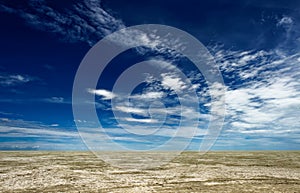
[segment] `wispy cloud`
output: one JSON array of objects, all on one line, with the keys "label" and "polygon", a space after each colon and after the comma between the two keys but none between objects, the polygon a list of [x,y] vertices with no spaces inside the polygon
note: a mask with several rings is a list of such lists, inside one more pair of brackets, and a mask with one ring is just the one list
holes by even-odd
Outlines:
[{"label": "wispy cloud", "polygon": [[[179,51],[186,48],[180,42],[180,38],[174,37],[171,41],[168,34],[164,37],[160,37],[154,30],[150,33],[145,33],[144,31],[135,29],[121,32],[118,34],[112,34],[114,32],[126,27],[123,21],[115,17],[101,6],[101,0],[86,0],[70,5],[70,8],[62,10],[53,7],[45,0],[37,1],[39,0],[30,0],[25,7],[15,7],[4,3],[0,4],[0,11],[2,11],[18,15],[24,19],[30,25],[37,29],[52,33],[57,34],[60,39],[71,42],[84,42],[92,46],[104,37],[111,34],[110,40],[116,44],[123,45],[130,47],[135,47],[143,45],[160,53],[163,53],[172,57],[175,58],[181,57],[179,53],[173,50]],[[143,54],[149,50],[140,47],[135,49],[140,53]],[[172,49],[166,49],[166,45],[172,47]]]},{"label": "wispy cloud", "polygon": [[0,115],[5,116],[9,116],[18,117],[22,116],[19,114],[10,112],[6,112],[0,111]]},{"label": "wispy cloud", "polygon": [[13,7],[9,5],[0,4],[0,10],[6,12],[16,14],[25,19],[26,22],[36,28],[48,32],[58,34],[61,39],[72,42],[85,42],[92,46],[103,37],[115,31],[124,27],[124,25],[122,21],[113,17],[110,13],[103,9],[99,0],[85,0],[79,3],[74,4],[71,9],[63,10],[59,10],[52,7],[44,0],[40,1],[34,0],[30,0],[26,7]]},{"label": "wispy cloud", "polygon": [[158,121],[154,119],[143,119],[145,118],[142,119],[128,118],[127,117],[123,119],[127,120],[125,121],[132,122],[147,123],[157,123]]},{"label": "wispy cloud", "polygon": [[277,22],[276,25],[278,29],[284,29],[285,33],[284,34],[284,38],[282,42],[279,43],[281,44],[277,46],[281,48],[287,52],[289,51],[285,48],[287,47],[290,49],[292,46],[295,47],[288,52],[293,52],[293,50],[296,50],[296,53],[300,47],[299,46],[299,42],[300,32],[299,28],[300,26],[298,20],[298,12],[297,10],[297,15],[284,15],[280,17],[277,18]]},{"label": "wispy cloud", "polygon": [[283,17],[279,19],[277,25],[279,26],[283,26],[292,25],[293,23],[293,19],[291,17],[287,16],[283,16]]},{"label": "wispy cloud", "polygon": [[44,128],[32,128],[20,127],[4,126],[0,126],[0,136],[3,137],[78,137],[78,134],[75,132],[69,132],[61,130],[57,130]]},{"label": "wispy cloud", "polygon": [[67,101],[62,97],[52,97],[50,98],[46,98],[41,100],[41,101],[51,103],[62,103],[60,104],[65,103],[71,103]]},{"label": "wispy cloud", "polygon": [[130,96],[130,98],[135,99],[141,99],[139,100],[148,99],[158,99],[162,98],[164,94],[163,92],[151,91],[149,92],[148,92],[141,94],[140,95],[136,94],[132,96]]},{"label": "wispy cloud", "polygon": [[278,49],[267,51],[262,50],[258,51],[253,50],[249,51],[233,51],[220,49],[215,53],[217,61],[223,73],[227,80],[226,96],[227,116],[224,127],[231,137],[243,135],[250,136],[261,136],[289,138],[296,135],[299,136],[300,130],[299,131],[300,124],[296,115],[300,113],[299,106],[300,102],[299,65],[299,54],[290,54]]},{"label": "wispy cloud", "polygon": [[29,103],[33,103],[31,104],[38,103],[48,103],[65,104],[71,104],[71,102],[70,100],[63,97],[59,97],[53,96],[55,97],[41,98],[37,98],[33,99],[33,98],[28,99],[20,98],[4,98],[0,99],[0,103],[12,103],[16,104]]},{"label": "wispy cloud", "polygon": [[127,106],[116,106],[116,110],[128,113],[140,114],[143,115],[147,114],[147,109],[140,108],[136,108]]},{"label": "wispy cloud", "polygon": [[0,121],[0,135],[3,137],[43,137],[41,136],[48,137],[74,137],[78,136],[77,132],[75,131],[67,131],[63,128],[59,128],[55,129],[50,127],[55,127],[60,126],[56,124],[46,125],[40,122],[22,120],[22,119],[1,118]]},{"label": "wispy cloud", "polygon": [[84,149],[84,146],[80,139],[78,132],[74,130],[67,128],[62,127],[58,124],[54,123],[49,125],[34,121],[28,121],[21,119],[0,118],[0,137],[9,137],[11,141],[7,142],[0,142],[0,149],[73,149],[72,145],[78,149]]},{"label": "wispy cloud", "polygon": [[27,75],[13,74],[3,74],[1,75],[0,76],[0,86],[7,87],[21,85],[29,82],[34,80],[36,78],[31,77]]},{"label": "wispy cloud", "polygon": [[182,79],[176,75],[172,73],[166,73],[161,75],[162,77],[162,86],[166,87],[164,88],[175,90],[176,92],[180,92],[187,88],[186,82],[185,84]]},{"label": "wispy cloud", "polygon": [[100,96],[101,96],[103,100],[108,100],[112,99],[116,97],[116,94],[115,94],[110,91],[102,89],[92,89],[88,88],[87,91],[88,92],[95,95]]}]

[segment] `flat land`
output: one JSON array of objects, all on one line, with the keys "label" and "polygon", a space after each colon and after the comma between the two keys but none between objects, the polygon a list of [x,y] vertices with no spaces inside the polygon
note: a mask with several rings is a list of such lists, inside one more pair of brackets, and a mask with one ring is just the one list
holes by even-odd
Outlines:
[{"label": "flat land", "polygon": [[[105,163],[89,152],[54,152],[32,151],[8,152],[2,151],[0,154],[0,192],[123,192],[223,192],[300,192],[300,151],[271,151],[249,152],[210,152],[204,155],[194,152],[185,152],[167,164],[156,168],[140,170],[134,169],[124,169],[111,166]],[[119,158],[122,159],[122,153]]]}]

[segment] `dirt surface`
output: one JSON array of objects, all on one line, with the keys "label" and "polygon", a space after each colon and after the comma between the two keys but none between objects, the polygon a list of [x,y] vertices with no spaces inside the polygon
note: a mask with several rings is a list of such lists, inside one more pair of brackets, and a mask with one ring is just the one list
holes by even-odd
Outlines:
[{"label": "dirt surface", "polygon": [[[169,163],[163,166],[156,168],[140,170],[134,169],[122,169],[110,166],[99,159],[89,152],[44,152],[40,151],[4,152],[0,152],[0,192],[123,192],[215,192],[300,192],[300,151],[289,152],[285,151],[271,152],[210,152],[204,155],[194,152],[186,152]],[[119,158],[122,159],[122,153]]]}]

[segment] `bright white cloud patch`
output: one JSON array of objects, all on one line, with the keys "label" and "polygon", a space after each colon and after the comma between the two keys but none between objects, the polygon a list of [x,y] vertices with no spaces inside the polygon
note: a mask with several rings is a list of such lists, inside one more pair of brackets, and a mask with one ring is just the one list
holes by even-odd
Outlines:
[{"label": "bright white cloud patch", "polygon": [[141,114],[142,115],[147,113],[147,109],[137,108],[130,107],[126,106],[117,106],[116,109],[117,110],[127,113]]},{"label": "bright white cloud patch", "polygon": [[161,75],[162,77],[162,86],[166,87],[165,88],[173,90],[177,92],[180,92],[187,88],[187,86],[183,80],[175,74],[173,73],[165,73]]},{"label": "bright white cloud patch", "polygon": [[141,95],[136,94],[130,97],[130,98],[143,100],[144,99],[159,99],[163,97],[164,93],[162,92],[148,92],[144,93],[140,94]]},{"label": "bright white cloud patch", "polygon": [[131,122],[147,123],[157,123],[158,121],[154,119],[143,119],[129,118],[124,118],[124,120]]},{"label": "bright white cloud patch", "polygon": [[87,89],[87,93],[88,92],[92,94],[96,94],[95,95],[103,97],[103,100],[109,100],[114,98],[115,97],[117,96],[113,93],[109,91],[102,89]]}]

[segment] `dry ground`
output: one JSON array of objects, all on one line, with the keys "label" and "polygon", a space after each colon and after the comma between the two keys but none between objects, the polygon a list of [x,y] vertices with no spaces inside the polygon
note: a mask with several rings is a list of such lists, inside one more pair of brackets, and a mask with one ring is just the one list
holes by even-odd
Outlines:
[{"label": "dry ground", "polygon": [[4,152],[0,152],[0,192],[234,192],[300,192],[300,151],[288,152],[289,151],[266,152],[210,152],[204,155],[193,152],[186,152],[166,165],[153,169],[142,170],[122,169],[110,166],[106,164],[97,158],[90,152],[44,152],[40,151]]}]

